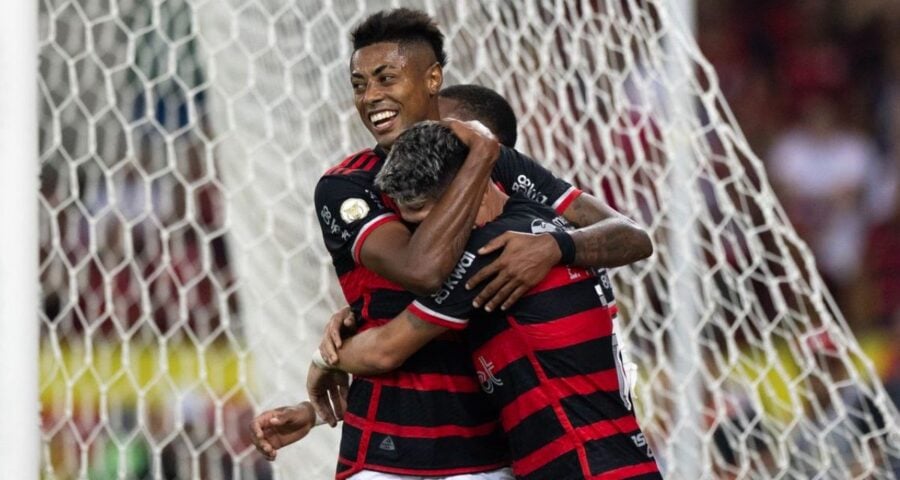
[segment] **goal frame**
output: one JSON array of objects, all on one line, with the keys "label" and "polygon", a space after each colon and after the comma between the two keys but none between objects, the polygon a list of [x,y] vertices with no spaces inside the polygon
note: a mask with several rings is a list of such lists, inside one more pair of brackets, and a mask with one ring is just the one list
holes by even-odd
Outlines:
[{"label": "goal frame", "polygon": [[38,6],[27,2],[12,2],[0,20],[0,105],[0,149],[3,153],[5,172],[0,177],[0,224],[5,232],[0,237],[0,366],[0,383],[3,389],[0,400],[0,463],[6,478],[38,478],[40,437],[38,399],[39,370],[38,271],[38,174],[37,141],[38,136],[37,91],[37,40]]}]

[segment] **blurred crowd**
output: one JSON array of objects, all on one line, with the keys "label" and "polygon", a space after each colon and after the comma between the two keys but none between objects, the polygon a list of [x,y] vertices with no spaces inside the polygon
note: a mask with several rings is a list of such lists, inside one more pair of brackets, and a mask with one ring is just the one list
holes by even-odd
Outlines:
[{"label": "blurred crowd", "polygon": [[789,219],[815,255],[820,272],[855,334],[867,345],[866,338],[878,338],[868,349],[896,402],[900,400],[900,354],[900,318],[900,116],[900,3],[888,0],[763,0],[752,2],[730,0],[698,0],[698,43],[719,74],[721,88],[753,149],[763,160],[771,182]]}]

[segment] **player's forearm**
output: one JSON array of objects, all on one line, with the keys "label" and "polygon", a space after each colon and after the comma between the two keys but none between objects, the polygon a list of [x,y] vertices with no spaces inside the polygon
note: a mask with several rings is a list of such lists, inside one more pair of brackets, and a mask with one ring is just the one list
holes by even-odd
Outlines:
[{"label": "player's forearm", "polygon": [[449,275],[462,254],[484,195],[497,154],[496,150],[486,149],[475,146],[471,150],[460,170],[425,220],[417,228],[407,245],[404,264],[410,269],[417,271],[422,290],[428,293],[435,291]]},{"label": "player's forearm", "polygon": [[575,246],[574,265],[585,267],[615,267],[632,263],[650,256],[653,252],[652,242],[648,234],[634,222],[615,211],[596,198],[582,193],[563,214],[568,220],[582,227],[570,233]]},{"label": "player's forearm", "polygon": [[344,340],[339,352],[339,359],[334,367],[351,374],[356,375],[368,376],[377,375],[389,372],[397,368],[403,361],[393,355],[379,339],[380,327],[370,329]]},{"label": "player's forearm", "polygon": [[635,225],[621,219],[606,219],[594,225],[570,232],[575,245],[575,257],[573,265],[584,267],[615,267],[629,264],[648,257],[653,253],[652,243],[648,234]]},{"label": "player's forearm", "polygon": [[339,360],[335,366],[343,371],[357,375],[376,375],[386,373],[397,369],[411,356],[426,344],[446,331],[445,327],[439,326],[421,319],[407,309],[402,312],[394,319],[383,325],[366,330],[344,341],[338,353]]}]

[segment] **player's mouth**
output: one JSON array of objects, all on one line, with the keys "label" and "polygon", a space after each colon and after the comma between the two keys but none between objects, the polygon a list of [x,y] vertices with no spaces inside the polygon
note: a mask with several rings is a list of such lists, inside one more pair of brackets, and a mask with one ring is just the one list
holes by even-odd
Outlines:
[{"label": "player's mouth", "polygon": [[376,133],[384,133],[392,129],[398,118],[398,111],[394,110],[385,110],[371,113],[367,116]]}]

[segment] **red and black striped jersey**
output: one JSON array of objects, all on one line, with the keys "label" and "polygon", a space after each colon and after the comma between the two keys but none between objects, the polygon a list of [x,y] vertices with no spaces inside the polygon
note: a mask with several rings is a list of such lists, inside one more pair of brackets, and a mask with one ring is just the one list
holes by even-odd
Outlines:
[{"label": "red and black striped jersey", "polygon": [[532,202],[510,198],[500,216],[472,233],[464,255],[451,276],[435,296],[419,298],[408,308],[422,319],[457,330],[464,328],[479,382],[500,412],[503,429],[507,433],[516,477],[526,479],[614,478],[660,478],[657,465],[633,414],[613,328],[616,309],[612,288],[605,270],[590,271],[575,267],[557,266],[507,312],[488,313],[471,307],[479,289],[467,290],[461,287],[473,274],[497,255],[480,256],[474,253],[493,238],[507,231],[538,233],[567,228],[567,223],[550,209]]},{"label": "red and black striped jersey", "polygon": [[[510,464],[504,435],[497,421],[497,413],[480,389],[468,357],[468,349],[458,334],[450,334],[431,342],[410,358],[394,373],[375,377],[356,377],[350,387],[347,412],[343,426],[337,478],[344,478],[362,469],[400,474],[440,476],[491,470]],[[384,163],[385,153],[376,147],[354,154],[326,172],[316,187],[315,206],[323,236],[346,299],[364,330],[379,325],[401,313],[415,296],[363,266],[359,259],[360,251],[369,234],[387,222],[400,221],[389,200],[374,187],[374,178]],[[503,149],[493,174],[494,181],[508,192],[546,202],[562,212],[581,191],[554,176],[529,158],[513,150]]]}]

